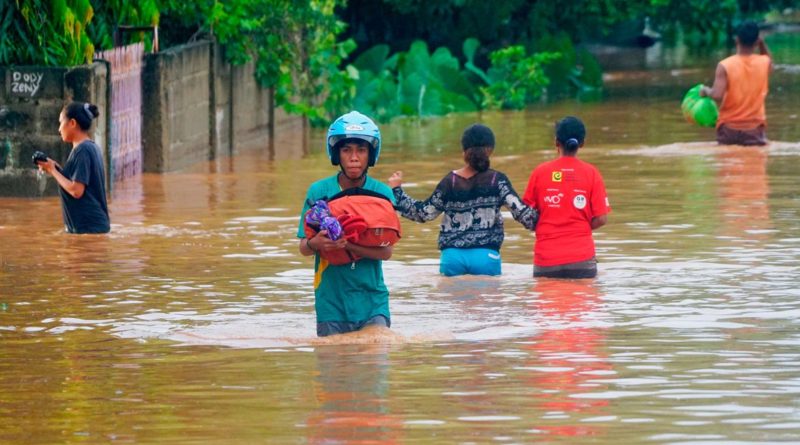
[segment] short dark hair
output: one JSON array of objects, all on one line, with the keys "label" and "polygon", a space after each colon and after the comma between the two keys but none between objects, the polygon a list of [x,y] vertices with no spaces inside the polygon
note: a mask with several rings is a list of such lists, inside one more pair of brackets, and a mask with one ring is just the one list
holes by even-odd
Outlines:
[{"label": "short dark hair", "polygon": [[751,20],[746,20],[739,25],[736,29],[736,35],[738,38],[741,45],[748,46],[753,46],[756,42],[758,38],[759,34],[759,29],[757,23]]},{"label": "short dark hair", "polygon": [[77,102],[72,102],[64,107],[63,111],[67,119],[75,119],[79,127],[84,131],[88,131],[91,127],[92,121],[99,116],[99,110],[97,106],[89,103]]},{"label": "short dark hair", "polygon": [[341,150],[342,147],[349,143],[353,143],[359,146],[366,146],[370,150],[374,150],[373,145],[364,139],[360,138],[350,137],[352,138],[346,138],[339,141],[335,143],[334,149],[337,151]]},{"label": "short dark hair", "polygon": [[571,153],[576,152],[583,143],[585,139],[586,131],[584,124],[579,118],[572,116],[567,116],[556,123],[556,138],[566,152]]},{"label": "short dark hair", "polygon": [[495,144],[495,138],[491,129],[484,125],[476,123],[466,128],[463,133],[461,140],[463,151],[472,148],[494,148]]}]

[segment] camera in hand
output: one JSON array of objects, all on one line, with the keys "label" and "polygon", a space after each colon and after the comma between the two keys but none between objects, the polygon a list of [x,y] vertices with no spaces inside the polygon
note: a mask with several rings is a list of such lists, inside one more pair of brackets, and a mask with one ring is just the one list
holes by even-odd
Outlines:
[{"label": "camera in hand", "polygon": [[46,162],[48,158],[46,154],[44,152],[40,151],[35,151],[32,156],[32,160],[35,165],[39,165],[36,163],[41,162]]}]

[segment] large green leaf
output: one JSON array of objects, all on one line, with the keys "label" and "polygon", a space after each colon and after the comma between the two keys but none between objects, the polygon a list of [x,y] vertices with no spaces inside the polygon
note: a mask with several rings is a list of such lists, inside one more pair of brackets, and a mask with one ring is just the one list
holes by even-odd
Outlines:
[{"label": "large green leaf", "polygon": [[467,79],[465,75],[459,70],[450,66],[444,65],[435,65],[434,69],[437,79],[446,90],[468,99],[476,105],[479,101],[479,92],[477,87]]},{"label": "large green leaf", "polygon": [[353,65],[361,71],[368,70],[374,73],[378,73],[383,70],[389,51],[389,46],[384,44],[379,44],[365,51],[354,61]]},{"label": "large green leaf", "polygon": [[481,45],[477,39],[470,37],[464,41],[462,48],[464,55],[466,59],[467,63],[472,64],[474,63],[474,58],[477,48]]},{"label": "large green leaf", "polygon": [[465,96],[448,91],[440,91],[441,105],[441,109],[444,113],[463,112],[470,112],[477,111],[479,107],[472,99]]},{"label": "large green leaf", "polygon": [[420,73],[412,72],[409,76],[401,76],[399,84],[399,101],[404,110],[413,110],[407,114],[418,115],[421,107],[421,103],[424,97],[426,88],[426,83],[423,77]]},{"label": "large green leaf", "polygon": [[436,49],[432,55],[431,54],[430,60],[433,66],[446,66],[451,68],[456,71],[460,69],[460,64],[457,58],[454,57],[447,48],[441,47]]},{"label": "large green leaf", "polygon": [[478,40],[474,38],[467,38],[463,45],[463,51],[466,58],[466,61],[464,65],[465,69],[482,82],[487,85],[491,83],[491,81],[485,72],[479,68],[474,63],[474,59],[475,53],[480,44]]},{"label": "large green leaf", "polygon": [[420,76],[424,79],[428,78],[428,73],[430,65],[430,57],[427,45],[424,41],[418,40],[413,42],[409,50],[405,55],[403,62],[399,66],[400,72],[406,77],[416,74]]}]

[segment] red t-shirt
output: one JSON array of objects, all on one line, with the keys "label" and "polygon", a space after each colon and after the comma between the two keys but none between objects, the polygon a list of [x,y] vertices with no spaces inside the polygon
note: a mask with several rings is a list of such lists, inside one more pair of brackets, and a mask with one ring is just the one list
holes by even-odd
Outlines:
[{"label": "red t-shirt", "polygon": [[535,230],[536,238],[534,249],[534,264],[540,266],[554,266],[590,260],[595,256],[595,250],[590,223],[593,217],[604,215],[611,211],[602,177],[596,167],[575,157],[563,156],[555,160],[541,164],[531,174],[523,199],[525,203],[538,209],[540,217]]}]

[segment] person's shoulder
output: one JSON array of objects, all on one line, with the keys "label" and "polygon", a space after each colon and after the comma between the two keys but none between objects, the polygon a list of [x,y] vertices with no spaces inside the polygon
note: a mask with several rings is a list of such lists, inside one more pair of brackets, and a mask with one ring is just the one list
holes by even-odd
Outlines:
[{"label": "person's shoulder", "polygon": [[93,140],[87,139],[78,144],[74,149],[76,153],[81,153],[85,152],[90,153],[99,153],[100,148]]},{"label": "person's shoulder", "polygon": [[386,184],[371,177],[367,175],[367,180],[364,187],[366,189],[380,193],[386,196],[391,199],[394,195],[391,188]]},{"label": "person's shoulder", "polygon": [[326,177],[318,180],[310,184],[308,190],[308,195],[315,196],[320,198],[328,194],[331,190],[335,190],[338,188],[337,175]]},{"label": "person's shoulder", "polygon": [[448,173],[444,175],[437,185],[437,187],[444,186],[448,185],[449,184],[453,181],[452,176],[456,175],[455,171],[451,170],[452,171],[448,171]]},{"label": "person's shoulder", "polygon": [[510,182],[510,181],[507,175],[499,170],[490,169],[487,171],[491,173],[490,174],[494,175],[498,181],[503,181]]},{"label": "person's shoulder", "polygon": [[535,173],[548,169],[552,168],[552,166],[559,160],[557,159],[553,160],[550,160],[543,162],[539,164],[534,168],[533,173]]}]

